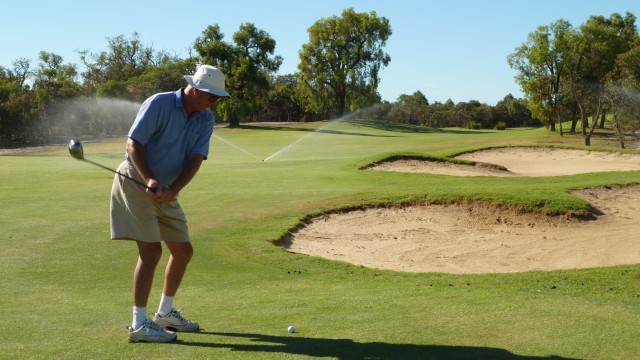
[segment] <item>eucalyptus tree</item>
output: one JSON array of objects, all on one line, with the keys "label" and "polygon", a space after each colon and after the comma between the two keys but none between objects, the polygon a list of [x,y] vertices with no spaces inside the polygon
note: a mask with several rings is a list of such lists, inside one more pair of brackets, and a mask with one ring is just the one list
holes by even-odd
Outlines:
[{"label": "eucalyptus tree", "polygon": [[296,121],[304,118],[304,111],[298,101],[295,90],[298,83],[297,77],[293,74],[287,74],[274,77],[271,81],[269,88],[268,98],[266,103],[262,107],[265,120],[290,121]]},{"label": "eucalyptus tree", "polygon": [[636,37],[630,50],[618,56],[614,70],[609,74],[605,92],[607,102],[621,147],[625,148],[625,133],[634,133],[640,130],[640,38]]},{"label": "eucalyptus tree", "polygon": [[27,83],[27,80],[35,74],[31,68],[31,60],[24,58],[20,58],[12,62],[13,68],[12,74],[14,78],[17,82],[20,87],[24,87]]},{"label": "eucalyptus tree", "polygon": [[380,100],[377,90],[379,82],[379,71],[390,62],[390,57],[383,49],[392,32],[389,20],[384,17],[378,17],[375,11],[368,13],[356,13],[351,7],[342,12],[341,17],[335,16],[318,20],[308,29],[309,42],[303,45],[299,53],[300,62],[298,66],[300,83],[298,87],[299,94],[307,110],[316,113],[324,113],[340,117],[346,111],[370,105]]},{"label": "eucalyptus tree", "polygon": [[[592,16],[576,30],[565,20],[559,20],[548,26],[542,26],[529,35],[528,41],[508,57],[508,64],[518,72],[516,78],[530,103],[530,108],[535,116],[543,119],[550,119],[552,115],[561,123],[563,114],[568,106],[578,106],[585,144],[590,145],[596,122],[603,110],[604,85],[608,74],[613,70],[617,56],[629,50],[631,44],[637,33],[635,26],[635,16],[627,12],[624,18],[616,12],[608,18],[601,16]],[[577,119],[573,118],[571,130],[575,131]],[[589,115],[594,123],[589,127]]]},{"label": "eucalyptus tree", "polygon": [[416,91],[411,95],[403,94],[399,96],[396,104],[397,108],[397,114],[398,118],[404,120],[401,122],[415,125],[422,125],[426,123],[429,115],[428,111],[429,103],[425,95],[420,91]]},{"label": "eucalyptus tree", "polygon": [[516,80],[522,88],[529,105],[532,114],[548,125],[555,132],[555,124],[554,119],[558,123],[561,136],[563,132],[562,123],[562,112],[563,100],[566,96],[562,89],[563,77],[566,68],[565,55],[568,50],[567,43],[569,35],[574,31],[569,22],[561,19],[549,25],[541,26],[535,31],[529,34],[527,41],[517,48],[515,52],[508,56],[508,62],[511,68],[517,71]]},{"label": "eucalyptus tree", "polygon": [[17,141],[19,142],[24,141],[24,131],[28,118],[29,108],[29,104],[24,101],[26,99],[31,99],[30,92],[23,86],[24,82],[20,80],[21,76],[15,71],[0,66],[0,146],[7,146],[12,145]]},{"label": "eucalyptus tree", "polygon": [[219,105],[217,110],[234,126],[239,125],[240,120],[254,120],[260,117],[259,111],[268,97],[270,78],[279,68],[282,62],[282,57],[274,55],[276,42],[266,31],[258,29],[251,23],[241,24],[239,29],[233,36],[233,43],[224,42],[224,36],[218,25],[209,25],[194,42],[194,48],[203,62],[217,67],[225,73],[228,90],[232,97]]},{"label": "eucalyptus tree", "polygon": [[[126,91],[127,80],[141,75],[152,67],[169,62],[171,59],[165,51],[155,51],[152,46],[147,46],[142,42],[138,33],[134,32],[129,38],[122,35],[107,39],[107,50],[96,53],[92,53],[87,50],[80,51],[80,58],[86,69],[82,74],[85,86],[91,91],[95,89],[99,91],[101,87],[107,87],[101,91],[108,95],[127,96]],[[109,89],[125,90],[109,93]]]},{"label": "eucalyptus tree", "polygon": [[506,127],[525,126],[540,126],[540,121],[533,117],[528,105],[528,100],[515,98],[512,94],[508,94],[501,100],[497,102],[495,107],[496,111],[499,115],[501,121],[505,123]]},{"label": "eucalyptus tree", "polygon": [[[133,77],[123,83],[125,87],[122,91],[126,92],[129,99],[141,102],[156,93],[164,91],[174,91],[185,86],[185,81],[183,76],[192,72],[195,67],[196,60],[192,58],[181,59],[173,57],[161,64],[152,66],[143,73],[138,76]],[[98,95],[108,95],[108,88],[104,85],[99,87]],[[115,83],[116,86],[121,83]]]},{"label": "eucalyptus tree", "polygon": [[[624,18],[620,14],[614,13],[608,18],[601,16],[592,16],[568,40],[569,49],[566,55],[568,86],[573,99],[579,108],[585,145],[589,146],[599,118],[603,108],[603,98],[607,76],[614,68],[617,57],[630,49],[634,36],[638,36],[635,26],[635,16],[628,12]],[[588,117],[591,116],[593,124],[589,126]]]},{"label": "eucalyptus tree", "polygon": [[33,85],[35,109],[39,117],[40,132],[41,138],[37,140],[49,139],[53,140],[55,136],[60,136],[63,130],[62,119],[50,115],[53,110],[52,106],[57,107],[62,106],[63,101],[83,96],[84,90],[78,80],[78,73],[75,65],[70,63],[64,63],[63,57],[57,54],[41,51],[39,55],[39,60],[38,67],[35,73]]}]

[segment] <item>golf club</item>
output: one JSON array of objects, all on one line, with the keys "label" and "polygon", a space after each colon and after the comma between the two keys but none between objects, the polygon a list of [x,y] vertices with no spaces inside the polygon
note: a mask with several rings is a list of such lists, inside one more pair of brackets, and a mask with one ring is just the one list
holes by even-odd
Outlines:
[{"label": "golf club", "polygon": [[152,192],[156,192],[156,189],[148,187],[147,185],[139,181],[117,171],[100,164],[87,159],[84,156],[83,147],[80,141],[74,140],[69,141],[69,152],[72,157],[79,160],[82,160],[94,165],[110,171],[130,180],[147,189]]}]

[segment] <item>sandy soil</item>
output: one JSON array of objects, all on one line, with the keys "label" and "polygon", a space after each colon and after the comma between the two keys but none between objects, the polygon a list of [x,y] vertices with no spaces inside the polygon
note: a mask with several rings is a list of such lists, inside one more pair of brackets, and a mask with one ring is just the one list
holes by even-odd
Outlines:
[{"label": "sandy soil", "polygon": [[[548,148],[500,148],[464,154],[456,158],[476,162],[476,166],[453,164],[454,163],[415,160],[400,160],[382,163],[372,168],[374,170],[424,173],[460,176],[556,176],[595,172],[640,170],[640,154],[576,150],[572,149]],[[499,167],[485,166],[488,164],[499,165]]]},{"label": "sandy soil", "polygon": [[[585,198],[595,209],[595,220],[584,221],[519,212],[484,204],[430,205],[402,208],[373,209],[321,216],[280,243],[291,252],[307,254],[377,268],[411,272],[482,273],[501,273],[608,266],[640,263],[640,185],[627,186],[612,186],[576,191],[573,195]],[[546,148],[504,148],[466,154],[460,158],[503,166],[506,170],[497,170],[482,166],[465,166],[439,162],[417,161],[396,161],[378,165],[374,170],[422,172],[462,176],[555,176],[591,172],[640,170],[640,154],[622,154]]]}]

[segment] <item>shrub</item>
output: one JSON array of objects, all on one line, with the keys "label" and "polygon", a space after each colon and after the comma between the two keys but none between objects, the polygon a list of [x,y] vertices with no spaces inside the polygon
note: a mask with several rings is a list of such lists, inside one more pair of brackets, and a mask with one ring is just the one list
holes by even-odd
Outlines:
[{"label": "shrub", "polygon": [[475,121],[468,121],[466,125],[466,128],[469,129],[481,129],[481,124]]}]

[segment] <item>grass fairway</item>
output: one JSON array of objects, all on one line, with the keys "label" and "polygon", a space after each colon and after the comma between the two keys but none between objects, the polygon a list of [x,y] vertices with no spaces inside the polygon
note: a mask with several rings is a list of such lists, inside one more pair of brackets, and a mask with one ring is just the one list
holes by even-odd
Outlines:
[{"label": "grass fairway", "polygon": [[[131,278],[137,255],[133,242],[109,240],[109,196],[112,178],[110,173],[70,157],[65,144],[27,155],[0,156],[0,230],[2,290],[0,296],[4,326],[0,327],[0,358],[110,359],[114,358],[195,359],[453,359],[457,358],[524,359],[552,358],[589,359],[631,359],[640,355],[640,265],[580,270],[477,275],[415,274],[376,270],[288,252],[271,244],[309,214],[363,205],[479,199],[555,213],[580,213],[588,204],[567,194],[573,188],[640,182],[640,171],[599,173],[541,178],[456,177],[425,174],[391,173],[357,170],[368,163],[400,152],[444,156],[483,147],[514,145],[581,145],[581,137],[560,137],[543,129],[520,129],[495,132],[458,129],[429,129],[354,120],[350,121],[299,124],[273,128],[216,129],[209,159],[180,198],[189,221],[195,254],[176,301],[188,318],[200,322],[203,332],[181,335],[174,344],[128,344],[125,327],[131,320]],[[124,138],[84,143],[85,157],[114,168],[123,157]],[[149,310],[154,312],[160,297],[162,275],[167,256],[165,250],[150,299]],[[294,324],[299,332],[288,334],[286,326]]]}]

